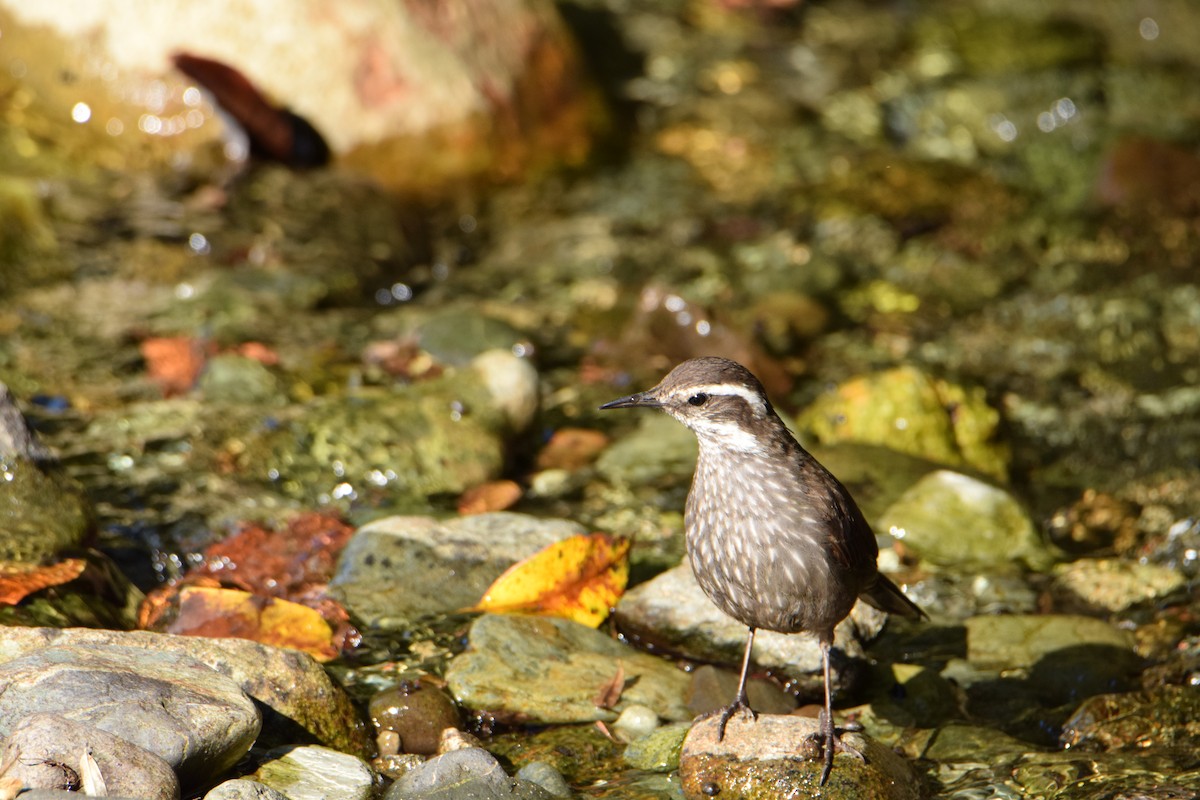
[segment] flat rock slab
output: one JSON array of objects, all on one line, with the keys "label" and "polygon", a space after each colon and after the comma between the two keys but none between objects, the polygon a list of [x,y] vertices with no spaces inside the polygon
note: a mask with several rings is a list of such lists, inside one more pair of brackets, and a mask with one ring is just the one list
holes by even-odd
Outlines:
[{"label": "flat rock slab", "polygon": [[[739,664],[748,632],[747,627],[721,611],[703,592],[686,562],[632,589],[623,596],[616,609],[617,622],[623,632],[671,652],[698,660]],[[815,636],[778,633],[764,630],[756,634],[752,658],[759,667],[796,677],[821,671],[821,651]],[[863,644],[881,631],[887,615],[859,602],[851,615],[835,629],[835,647],[851,657],[863,657]]]},{"label": "flat rock slab", "polygon": [[[614,720],[625,707],[636,704],[649,707],[661,718],[676,721],[692,718],[684,702],[690,677],[668,662],[629,647],[603,633],[568,620],[514,615],[484,615],[474,622],[469,633],[469,650],[452,660],[445,678],[459,703],[473,709],[488,711],[504,722],[566,723]],[[625,686],[611,709],[597,704],[597,699],[621,674]]]},{"label": "flat rock slab", "polygon": [[32,713],[46,712],[101,729],[159,756],[175,769],[184,785],[215,775],[233,766],[249,749],[260,732],[261,719],[258,709],[234,681],[187,655],[114,645],[62,645],[36,651],[0,665],[0,731],[7,735]]},{"label": "flat rock slab", "polygon": [[404,626],[406,622],[424,615],[451,613],[477,604],[493,581],[511,565],[560,540],[586,532],[582,526],[566,520],[548,520],[511,512],[497,512],[443,520],[420,516],[396,516],[374,521],[358,530],[343,551],[335,577],[330,584],[331,592],[357,617],[370,626],[390,629]]},{"label": "flat rock slab", "polygon": [[859,800],[916,800],[920,795],[920,780],[905,760],[885,746],[859,733],[843,733],[843,741],[865,754],[865,763],[847,754],[837,754],[826,786],[817,785],[824,763],[811,737],[819,732],[818,722],[811,717],[761,715],[755,720],[736,716],[729,721],[723,741],[717,742],[717,716],[697,721],[684,741],[679,763],[684,796],[689,800],[769,798],[781,800],[819,796],[825,800],[852,798]]},{"label": "flat rock slab", "polygon": [[55,715],[42,713],[25,717],[9,733],[0,752],[0,764],[8,765],[3,776],[16,779],[26,788],[63,790],[80,789],[86,767],[81,762],[86,754],[91,757],[108,795],[146,798],[150,800],[177,800],[180,796],[180,783],[171,765],[151,752],[103,730]]}]

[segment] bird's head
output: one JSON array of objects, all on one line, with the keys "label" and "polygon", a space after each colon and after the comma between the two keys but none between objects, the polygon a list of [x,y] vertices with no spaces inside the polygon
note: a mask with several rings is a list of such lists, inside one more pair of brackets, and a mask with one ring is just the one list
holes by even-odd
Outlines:
[{"label": "bird's head", "polygon": [[646,391],[626,396],[602,405],[601,409],[640,407],[660,408],[693,430],[703,445],[712,445],[742,452],[762,452],[765,439],[780,423],[759,380],[743,366],[731,360],[714,357],[704,357],[688,360],[678,365],[656,386]]}]

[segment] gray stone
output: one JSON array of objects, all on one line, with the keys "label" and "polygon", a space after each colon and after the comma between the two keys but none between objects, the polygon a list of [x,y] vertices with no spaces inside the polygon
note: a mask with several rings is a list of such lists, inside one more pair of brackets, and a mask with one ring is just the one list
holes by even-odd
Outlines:
[{"label": "gray stone", "polygon": [[182,784],[189,785],[230,768],[249,750],[260,730],[261,719],[255,704],[243,693],[237,683],[191,657],[178,653],[149,651],[131,647],[100,645],[57,645],[22,656],[0,666],[0,732],[9,733],[25,717],[34,712],[49,712],[102,729],[155,754],[176,769]]},{"label": "gray stone", "polygon": [[583,527],[565,520],[545,520],[521,514],[497,512],[442,520],[425,517],[390,517],[370,523],[358,530],[342,552],[336,573],[329,586],[336,597],[362,621],[374,627],[393,628],[421,615],[452,612],[477,604],[491,583],[512,564],[557,541],[586,532]]},{"label": "gray stone", "polygon": [[375,750],[370,734],[346,693],[331,680],[323,667],[308,654],[241,639],[214,639],[137,631],[127,632],[73,628],[67,629],[0,627],[0,663],[53,646],[71,645],[88,646],[119,645],[126,648],[186,655],[231,678],[242,690],[259,704],[264,717],[258,745],[263,746],[313,740],[339,750],[365,755]]},{"label": "gray stone", "polygon": [[1011,563],[1020,563],[1033,570],[1044,570],[1054,561],[1054,554],[1050,547],[1042,541],[1027,513],[1012,496],[1003,490],[963,474],[940,469],[924,477],[900,497],[881,517],[879,524],[881,531],[889,531],[926,562],[938,566],[989,569],[993,570]]},{"label": "gray stone", "polygon": [[619,484],[642,485],[670,478],[685,480],[692,474],[696,463],[697,449],[694,435],[668,416],[660,414],[645,414],[640,416],[637,427],[604,450],[596,461],[596,470],[607,482]]},{"label": "gray stone", "polygon": [[[686,562],[628,591],[617,605],[616,614],[618,625],[626,634],[697,660],[740,664],[748,631],[745,625],[724,614],[702,592]],[[821,668],[821,653],[816,639],[810,636],[761,631],[755,637],[753,659],[759,667],[795,677],[818,672]],[[851,657],[862,657],[864,642],[874,638],[882,628],[886,615],[860,602],[851,615],[835,629],[835,646]]]},{"label": "gray stone", "polygon": [[[601,632],[567,620],[527,616],[485,615],[476,620],[469,631],[469,650],[452,660],[445,677],[459,704],[494,714],[500,720],[539,723],[565,723],[615,719],[621,710],[633,704],[645,705],[666,720],[681,720],[691,718],[683,700],[689,677],[666,661],[631,648]],[[624,676],[625,687],[611,710],[597,705],[597,697],[620,673]]]},{"label": "gray stone", "polygon": [[545,761],[534,761],[526,764],[517,771],[515,777],[520,780],[535,784],[556,798],[568,798],[574,795],[561,772],[551,764]]},{"label": "gray stone", "polygon": [[283,794],[290,800],[369,800],[373,795],[373,772],[363,759],[323,747],[310,745],[301,747],[285,746],[268,752],[265,760],[250,778]]},{"label": "gray stone", "polygon": [[657,714],[650,708],[636,704],[625,707],[610,727],[613,734],[620,741],[629,742],[647,735],[659,726],[659,720]]},{"label": "gray stone", "polygon": [[90,522],[90,511],[84,499],[82,489],[72,480],[59,471],[52,453],[30,429],[6,385],[0,381],[0,486],[0,560],[38,563],[50,559],[62,549],[79,545],[87,533]]},{"label": "gray stone", "polygon": [[3,777],[18,779],[25,788],[77,790],[86,768],[80,763],[85,754],[90,755],[108,795],[146,798],[150,800],[172,800],[180,797],[179,781],[171,765],[155,754],[107,731],[54,714],[36,713],[23,718],[10,730],[0,753],[0,763],[7,765]]},{"label": "gray stone", "polygon": [[242,778],[223,782],[205,794],[203,800],[291,800],[286,795],[270,787],[256,781]]},{"label": "gray stone", "polygon": [[259,360],[233,354],[220,354],[208,360],[198,382],[206,400],[213,402],[224,402],[254,405],[281,405],[285,399],[279,379]]},{"label": "gray stone", "polygon": [[414,769],[395,782],[385,795],[385,800],[552,800],[555,796],[536,784],[526,781],[509,778],[495,757],[482,748],[465,748],[434,757],[421,766]]}]

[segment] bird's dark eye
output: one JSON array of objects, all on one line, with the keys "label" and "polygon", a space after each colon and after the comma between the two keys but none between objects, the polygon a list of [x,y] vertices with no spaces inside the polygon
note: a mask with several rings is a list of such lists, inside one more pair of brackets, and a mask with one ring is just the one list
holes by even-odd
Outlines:
[{"label": "bird's dark eye", "polygon": [[709,399],[709,395],[704,393],[698,393],[688,398],[687,402],[693,406],[701,406]]}]

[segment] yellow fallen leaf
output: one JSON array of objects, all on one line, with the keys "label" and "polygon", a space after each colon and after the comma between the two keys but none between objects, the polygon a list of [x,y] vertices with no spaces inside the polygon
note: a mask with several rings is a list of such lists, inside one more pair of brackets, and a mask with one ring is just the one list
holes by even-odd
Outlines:
[{"label": "yellow fallen leaf", "polygon": [[183,635],[244,638],[279,647],[287,647],[307,652],[319,661],[325,662],[335,658],[339,651],[333,641],[334,635],[329,624],[315,609],[278,598],[263,597],[239,590],[193,586],[180,591],[178,613],[165,632]]},{"label": "yellow fallen leaf", "polygon": [[571,537],[555,543],[511,567],[494,582],[477,605],[468,610],[504,613],[526,613],[567,618],[595,628],[607,617],[612,606],[623,592],[628,578],[630,541],[596,533]]}]

